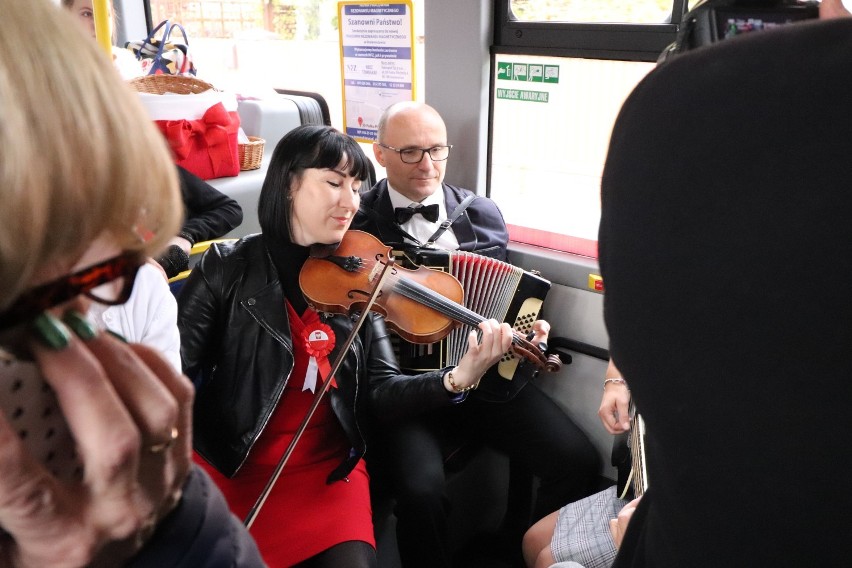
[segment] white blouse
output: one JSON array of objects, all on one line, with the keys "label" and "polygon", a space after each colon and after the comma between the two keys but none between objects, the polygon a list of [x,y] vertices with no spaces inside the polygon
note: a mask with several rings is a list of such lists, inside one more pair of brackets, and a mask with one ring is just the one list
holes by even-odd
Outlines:
[{"label": "white blouse", "polygon": [[141,343],[159,350],[175,368],[178,372],[182,372],[180,353],[180,337],[177,325],[177,303],[162,273],[153,266],[147,263],[140,267],[130,299],[125,304],[114,306],[104,306],[93,302],[90,314],[100,328],[110,330],[121,335],[132,343]]}]

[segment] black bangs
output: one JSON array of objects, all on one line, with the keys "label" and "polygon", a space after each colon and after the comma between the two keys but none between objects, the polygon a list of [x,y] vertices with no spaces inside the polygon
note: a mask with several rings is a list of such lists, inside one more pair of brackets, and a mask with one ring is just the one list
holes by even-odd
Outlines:
[{"label": "black bangs", "polygon": [[316,147],[316,164],[307,167],[326,169],[337,169],[345,157],[343,169],[347,174],[362,181],[368,179],[370,174],[369,161],[358,143],[352,137],[330,128],[323,133]]},{"label": "black bangs", "polygon": [[337,170],[345,159],[343,166],[344,172],[362,181],[370,179],[371,173],[371,164],[358,143],[351,137],[329,126],[319,125],[302,125],[288,132],[279,142],[274,150],[258,202],[258,219],[263,233],[273,239],[279,239],[285,242],[289,241],[290,195],[293,183],[304,170],[311,169],[326,169]]}]

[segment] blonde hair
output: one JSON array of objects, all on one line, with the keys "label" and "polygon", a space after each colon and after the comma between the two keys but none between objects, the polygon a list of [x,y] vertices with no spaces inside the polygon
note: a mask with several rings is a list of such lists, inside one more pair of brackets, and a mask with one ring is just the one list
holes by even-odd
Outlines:
[{"label": "blonde hair", "polygon": [[[176,171],[165,140],[150,121],[133,91],[123,82],[109,60],[64,10],[46,0],[0,0],[5,23],[0,39],[0,93],[0,245],[0,310],[8,306],[26,288],[38,266],[77,259],[100,234],[108,232],[123,250],[134,250],[155,255],[178,230],[183,212]],[[34,25],[39,26],[38,42],[31,39]]]}]

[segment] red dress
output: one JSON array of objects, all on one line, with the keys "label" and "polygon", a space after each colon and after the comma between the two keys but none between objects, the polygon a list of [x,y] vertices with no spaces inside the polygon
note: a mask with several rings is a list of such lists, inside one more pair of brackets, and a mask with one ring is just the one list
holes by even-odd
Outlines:
[{"label": "red dress", "polygon": [[[273,568],[291,566],[307,559],[336,544],[352,540],[364,541],[375,547],[369,493],[369,480],[364,461],[360,461],[345,480],[327,484],[326,477],[348,454],[351,446],[330,406],[327,392],[294,450],[250,530],[266,563]],[[195,459],[211,476],[223,492],[232,511],[241,519],[245,518],[265,486],[313,401],[314,393],[302,390],[310,356],[301,338],[303,329],[314,325],[320,321],[317,313],[309,308],[301,319],[287,303],[294,348],[295,365],[279,404],[245,462],[234,478],[230,479],[218,472],[197,455]],[[322,385],[322,377],[317,377],[317,386]]]}]

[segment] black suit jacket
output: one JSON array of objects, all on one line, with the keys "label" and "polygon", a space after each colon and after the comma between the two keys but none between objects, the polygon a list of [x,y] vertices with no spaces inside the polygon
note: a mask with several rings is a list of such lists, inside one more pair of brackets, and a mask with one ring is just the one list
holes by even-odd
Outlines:
[{"label": "black suit jacket", "polygon": [[[496,204],[488,198],[478,196],[452,225],[452,230],[459,242],[460,250],[474,252],[504,261],[507,259],[508,232],[501,213]],[[380,181],[361,196],[361,204],[350,228],[364,231],[374,235],[387,245],[407,250],[415,247],[405,241],[404,235],[394,220],[394,215],[386,180]],[[449,184],[442,184],[448,216],[472,192]]]}]

